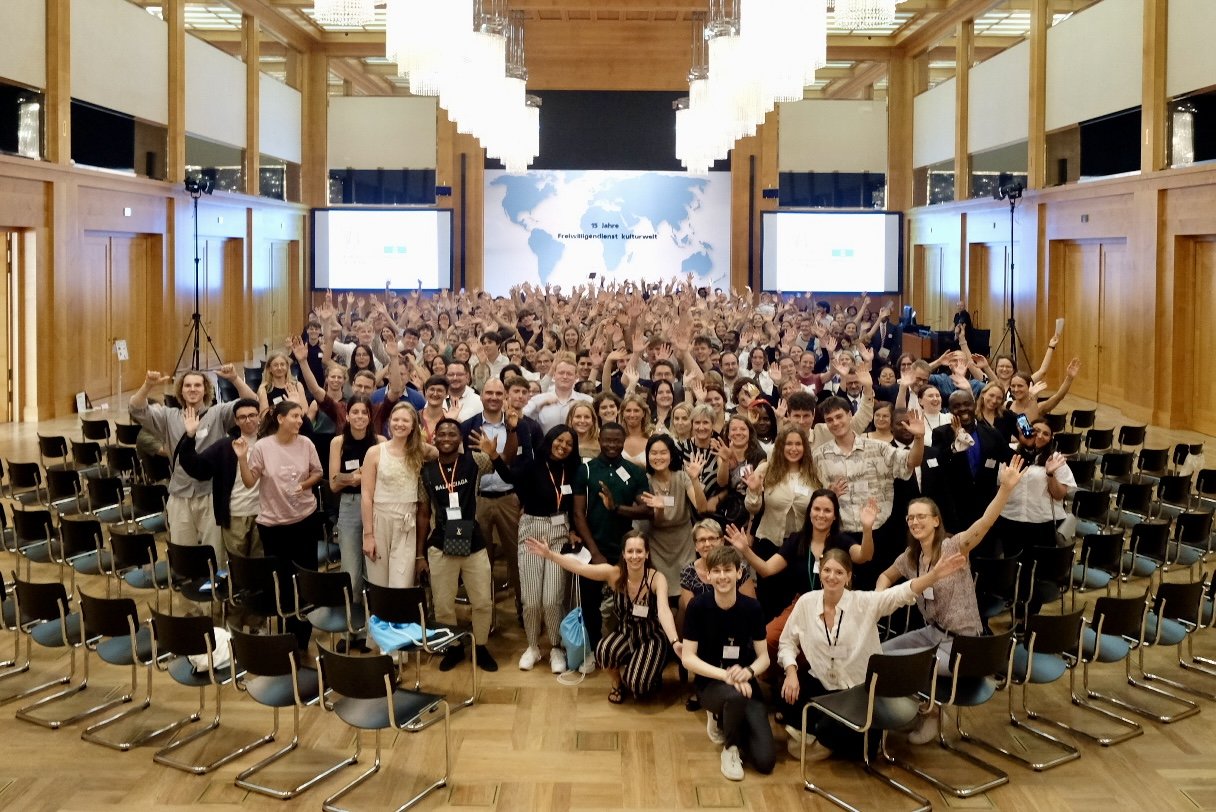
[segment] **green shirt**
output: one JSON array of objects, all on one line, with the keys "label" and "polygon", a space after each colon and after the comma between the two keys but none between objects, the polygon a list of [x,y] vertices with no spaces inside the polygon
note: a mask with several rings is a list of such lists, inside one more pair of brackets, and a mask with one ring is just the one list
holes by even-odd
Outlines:
[{"label": "green shirt", "polygon": [[606,509],[601,498],[600,483],[605,483],[617,506],[624,505],[633,506],[647,487],[647,478],[643,469],[622,457],[611,463],[598,456],[587,461],[578,468],[573,487],[574,493],[586,495],[587,521],[599,550],[610,563],[618,563],[623,547],[623,537],[632,528],[633,520]]}]

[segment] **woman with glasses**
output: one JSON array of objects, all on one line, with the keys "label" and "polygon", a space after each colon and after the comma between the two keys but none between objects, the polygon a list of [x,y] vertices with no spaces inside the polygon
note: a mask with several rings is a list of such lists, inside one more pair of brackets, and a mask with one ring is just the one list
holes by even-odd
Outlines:
[{"label": "woman with glasses", "polygon": [[[998,492],[982,516],[967,529],[948,537],[936,502],[927,498],[916,498],[909,503],[907,516],[908,532],[908,547],[877,580],[877,591],[885,590],[906,579],[911,580],[932,570],[939,561],[957,553],[967,556],[995,523],[1022,476],[1023,460],[1015,456],[1010,464],[1001,466]],[[951,640],[954,635],[980,636],[983,632],[972,574],[968,565],[942,579],[915,599],[924,620],[924,627],[892,638],[883,644],[884,653],[910,653],[936,647],[939,674],[949,673]],[[939,724],[938,713],[930,708],[909,738],[912,743],[921,744],[936,738]]]},{"label": "woman with glasses", "polygon": [[[693,525],[693,543],[697,558],[685,566],[681,572],[679,580],[680,587],[678,625],[682,627],[683,614],[691,600],[699,595],[713,590],[706,564],[706,557],[711,550],[724,545],[725,539],[721,525],[715,519],[705,518]],[[754,571],[744,562],[740,569],[741,574],[738,589],[739,593],[752,598],[756,596]]]}]

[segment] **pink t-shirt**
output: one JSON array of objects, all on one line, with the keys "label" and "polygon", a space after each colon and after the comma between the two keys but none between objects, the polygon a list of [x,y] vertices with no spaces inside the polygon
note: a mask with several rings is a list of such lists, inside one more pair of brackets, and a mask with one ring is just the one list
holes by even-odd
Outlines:
[{"label": "pink t-shirt", "polygon": [[292,524],[308,518],[317,509],[316,499],[311,489],[300,492],[298,483],[320,474],[321,464],[314,444],[306,438],[298,436],[288,444],[280,443],[273,435],[258,440],[249,452],[248,463],[250,471],[256,476],[260,476],[258,523],[268,526]]}]

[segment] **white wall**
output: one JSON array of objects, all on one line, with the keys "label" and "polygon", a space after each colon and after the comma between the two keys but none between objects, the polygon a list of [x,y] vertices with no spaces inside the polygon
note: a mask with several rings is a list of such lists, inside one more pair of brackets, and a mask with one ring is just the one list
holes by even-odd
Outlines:
[{"label": "white wall", "polygon": [[71,0],[71,94],[75,98],[161,124],[167,123],[168,71],[167,24],[124,0]]},{"label": "white wall", "polygon": [[913,166],[920,167],[948,160],[953,160],[957,111],[955,101],[955,80],[952,78],[916,96],[914,103]]},{"label": "white wall", "polygon": [[260,117],[259,126],[260,152],[294,163],[300,163],[302,155],[302,136],[301,93],[266,74],[260,74]]},{"label": "white wall", "polygon": [[1050,131],[1068,125],[1139,106],[1142,92],[1143,0],[1103,0],[1048,30],[1047,45],[1046,129]]},{"label": "white wall", "polygon": [[185,128],[188,133],[235,147],[243,147],[246,143],[246,111],[245,66],[242,61],[225,53],[194,36],[187,34],[185,54],[186,74],[186,115]]},{"label": "white wall", "polygon": [[779,123],[779,171],[885,172],[887,160],[887,110],[884,102],[835,100],[809,100],[780,104]]},{"label": "white wall", "polygon": [[1168,33],[1166,94],[1171,98],[1191,91],[1216,85],[1216,50],[1213,46],[1212,36],[1216,29],[1216,4],[1210,0],[1170,0],[1168,11]]},{"label": "white wall", "polygon": [[1029,42],[1025,41],[971,68],[969,79],[969,101],[968,140],[970,153],[978,152],[1028,138],[1029,98]]},{"label": "white wall", "polygon": [[423,169],[436,167],[436,103],[433,98],[387,97],[330,97],[328,114],[328,167],[364,169],[389,168]]},{"label": "white wall", "polygon": [[3,24],[0,28],[0,77],[38,88],[45,88],[46,81],[45,34],[45,0],[3,0]]}]

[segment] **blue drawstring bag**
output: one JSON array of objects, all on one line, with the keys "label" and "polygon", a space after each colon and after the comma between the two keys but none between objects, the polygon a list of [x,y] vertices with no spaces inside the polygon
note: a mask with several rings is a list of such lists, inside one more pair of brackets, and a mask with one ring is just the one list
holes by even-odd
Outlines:
[{"label": "blue drawstring bag", "polygon": [[[370,635],[379,648],[385,653],[422,645],[422,627],[415,623],[389,623],[373,615],[369,618],[368,627]],[[432,646],[440,645],[455,637],[450,629],[439,629],[429,629],[427,633],[427,643]]]},{"label": "blue drawstring bag", "polygon": [[560,634],[566,657],[567,669],[576,671],[582,664],[586,656],[586,649],[587,641],[581,606],[577,606],[565,616],[560,625]]}]

